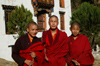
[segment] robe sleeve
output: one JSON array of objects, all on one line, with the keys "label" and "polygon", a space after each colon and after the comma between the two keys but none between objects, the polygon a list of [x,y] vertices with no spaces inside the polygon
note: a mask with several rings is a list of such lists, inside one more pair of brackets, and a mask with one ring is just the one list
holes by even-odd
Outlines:
[{"label": "robe sleeve", "polygon": [[63,57],[61,56],[65,57],[66,55],[66,53],[67,55],[69,51],[69,47],[68,44],[69,40],[66,33],[65,32],[65,36],[64,34],[65,38],[64,41],[63,39],[64,43],[59,54],[60,57]]},{"label": "robe sleeve", "polygon": [[20,45],[21,45],[20,39],[18,39],[15,44],[12,50],[12,57],[16,63],[20,66],[22,66],[24,64],[25,58],[22,58],[19,54],[20,49],[21,49]]},{"label": "robe sleeve", "polygon": [[71,57],[69,53],[65,56],[65,60],[68,65],[71,65],[73,63],[71,62],[73,58]]},{"label": "robe sleeve", "polygon": [[[69,53],[65,56],[65,60],[68,65],[74,64],[72,62],[72,60],[73,59],[70,55],[70,52],[67,52]],[[68,47],[70,47],[69,41],[68,43]]]},{"label": "robe sleeve", "polygon": [[80,56],[79,56],[77,60],[80,64],[87,65],[92,65],[94,61],[94,58],[92,54],[92,49],[91,49],[89,41],[87,37],[83,38],[85,39],[85,45],[84,50]]},{"label": "robe sleeve", "polygon": [[45,44],[46,34],[45,30],[42,34],[42,43]]}]

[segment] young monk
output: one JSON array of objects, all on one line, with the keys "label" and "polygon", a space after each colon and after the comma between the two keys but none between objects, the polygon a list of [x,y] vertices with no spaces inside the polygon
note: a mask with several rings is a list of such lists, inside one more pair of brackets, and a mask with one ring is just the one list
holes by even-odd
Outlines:
[{"label": "young monk", "polygon": [[28,25],[27,30],[27,34],[23,36],[22,36],[19,38],[17,40],[13,48],[12,53],[12,57],[19,66],[45,66],[43,65],[44,57],[44,46],[42,42],[41,43],[41,39],[36,37],[36,35],[38,31],[37,32],[38,27],[36,23],[34,22],[30,22]]},{"label": "young monk", "polygon": [[67,63],[68,63],[68,66],[92,66],[94,61],[94,58],[91,52],[92,52],[92,50],[90,46],[89,40],[88,39],[85,35],[79,34],[80,30],[80,26],[78,22],[77,23],[76,21],[72,23],[71,26],[70,31],[71,29],[72,34],[69,38],[69,54],[67,54],[65,58]]},{"label": "young monk", "polygon": [[45,60],[45,66],[65,66],[66,63],[65,60],[64,56],[67,54],[68,50],[68,42],[69,40],[65,32],[60,31],[57,27],[58,25],[58,17],[54,15],[50,17],[49,20],[50,29],[46,31],[43,32],[42,40],[45,45],[45,58],[46,62]]}]

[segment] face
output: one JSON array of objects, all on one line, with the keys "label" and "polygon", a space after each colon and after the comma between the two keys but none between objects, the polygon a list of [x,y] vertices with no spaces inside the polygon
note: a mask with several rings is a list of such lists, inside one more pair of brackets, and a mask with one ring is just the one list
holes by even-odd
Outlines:
[{"label": "face", "polygon": [[51,17],[49,21],[50,28],[52,29],[56,29],[58,25],[58,21],[56,17]]},{"label": "face", "polygon": [[73,25],[70,29],[73,35],[76,36],[78,35],[80,31],[80,27],[77,25]]},{"label": "face", "polygon": [[35,37],[38,31],[37,29],[38,29],[37,25],[33,25],[31,23],[28,29],[27,27],[27,32],[33,37]]}]

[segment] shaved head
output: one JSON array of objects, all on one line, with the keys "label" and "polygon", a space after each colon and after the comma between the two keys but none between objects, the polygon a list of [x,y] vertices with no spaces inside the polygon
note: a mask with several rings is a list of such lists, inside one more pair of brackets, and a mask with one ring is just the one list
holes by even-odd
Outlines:
[{"label": "shaved head", "polygon": [[28,29],[30,26],[30,25],[34,25],[38,26],[36,22],[29,22],[27,26]]},{"label": "shaved head", "polygon": [[80,26],[79,22],[75,21],[71,23],[71,29],[72,27],[72,26],[76,25],[80,27]]},{"label": "shaved head", "polygon": [[58,21],[58,17],[55,15],[53,15],[49,17],[49,22],[52,17],[53,17],[57,18],[57,22]]}]

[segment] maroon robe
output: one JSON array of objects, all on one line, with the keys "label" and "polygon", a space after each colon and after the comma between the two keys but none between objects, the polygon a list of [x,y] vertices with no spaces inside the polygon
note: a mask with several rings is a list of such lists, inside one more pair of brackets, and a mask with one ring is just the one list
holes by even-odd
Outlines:
[{"label": "maroon robe", "polygon": [[44,45],[45,43],[46,52],[46,56],[47,56],[49,60],[47,61],[45,61],[45,66],[65,66],[66,64],[64,56],[68,53],[69,49],[68,46],[68,42],[69,40],[65,32],[63,32],[57,29],[57,33],[53,41],[52,35],[50,30],[43,32],[43,34],[42,38]]},{"label": "maroon robe", "polygon": [[[35,46],[37,43],[41,42],[41,39],[36,37],[33,38],[33,41],[31,43],[28,34],[25,35],[24,36],[22,36],[19,38],[17,40],[13,48],[13,50],[12,50],[12,57],[14,60],[19,66],[23,66],[24,65],[24,62],[27,59],[26,57],[22,57],[22,56],[20,56],[21,54],[20,54],[20,51],[22,51],[21,53],[26,52],[26,51],[29,52],[29,49],[33,51],[34,49],[30,49],[32,47],[34,48],[33,46],[35,46],[35,48],[37,48],[38,51],[38,48]],[[40,57],[39,55],[41,55],[42,58],[42,54],[43,54],[44,50],[42,51],[42,50],[38,52],[38,55],[37,58],[35,59],[37,63],[38,62],[38,57]],[[36,53],[37,56],[37,53]],[[25,50],[27,50],[25,51]],[[41,45],[41,44],[40,45]],[[23,51],[22,51],[23,50]],[[28,53],[27,53],[28,54]],[[26,55],[27,56],[27,55]],[[29,55],[28,56],[29,56]]]},{"label": "maroon robe", "polygon": [[[22,57],[29,60],[33,61],[34,64],[31,66],[45,66],[43,65],[44,59],[44,46],[42,42],[38,42],[36,43],[35,43],[28,48],[29,49],[24,50],[20,50],[20,52],[19,52],[21,57]],[[30,52],[32,52],[32,51],[36,53],[37,58],[36,62],[35,59],[34,59],[30,56]],[[23,66],[27,66],[25,63]]]},{"label": "maroon robe", "polygon": [[79,62],[80,64],[80,66],[92,66],[94,61],[94,58],[91,52],[92,52],[92,50],[90,46],[89,40],[88,39],[85,35],[81,35],[79,34],[77,38],[74,40],[74,37],[71,35],[69,38],[69,54],[67,54],[65,58],[67,63],[68,63],[69,66],[75,66],[75,64],[70,61],[73,59]]}]

